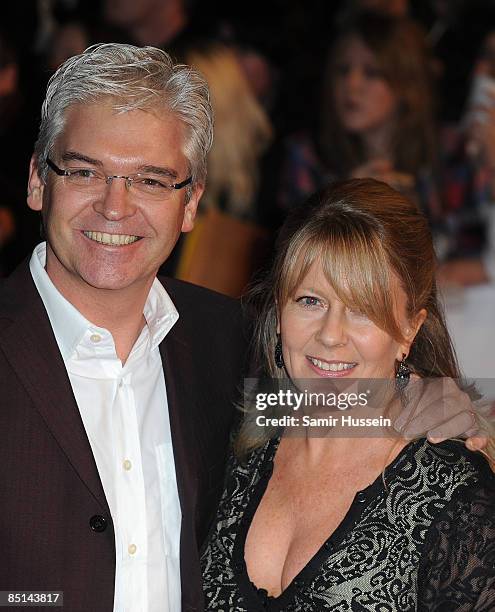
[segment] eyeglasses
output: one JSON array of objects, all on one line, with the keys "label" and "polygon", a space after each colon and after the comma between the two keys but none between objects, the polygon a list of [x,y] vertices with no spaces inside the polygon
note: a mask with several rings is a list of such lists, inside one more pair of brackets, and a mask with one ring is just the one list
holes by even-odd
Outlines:
[{"label": "eyeglasses", "polygon": [[47,158],[47,165],[59,176],[64,177],[66,184],[81,192],[86,193],[100,195],[104,190],[106,185],[108,185],[115,179],[125,179],[126,188],[130,191],[133,190],[145,198],[155,200],[165,200],[176,190],[182,189],[193,182],[191,176],[179,183],[171,184],[164,182],[162,178],[158,178],[152,174],[144,174],[138,173],[126,176],[118,175],[112,175],[108,176],[98,170],[91,168],[74,168],[69,170],[60,168],[51,160]]}]

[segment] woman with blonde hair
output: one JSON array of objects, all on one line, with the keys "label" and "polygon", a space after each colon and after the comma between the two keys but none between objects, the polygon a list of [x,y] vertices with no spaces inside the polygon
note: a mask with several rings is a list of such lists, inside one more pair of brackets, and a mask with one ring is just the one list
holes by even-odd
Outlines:
[{"label": "woman with blonde hair", "polygon": [[[343,413],[318,407],[317,416],[327,418],[327,426],[304,421],[308,406],[304,405],[285,429],[264,426],[259,409],[248,409],[227,474],[225,492],[202,556],[206,610],[317,612],[321,610],[412,611],[492,611],[495,606],[495,479],[484,456],[467,450],[460,441],[449,440],[435,445],[422,436],[412,441],[393,434],[386,422],[362,424],[356,431],[343,420],[371,413],[355,403]],[[306,382],[319,389],[350,391],[360,389],[386,388],[370,408],[377,421],[397,410],[407,414],[414,384],[445,384],[446,391],[460,375],[436,293],[434,249],[426,220],[415,204],[381,181],[358,179],[332,184],[293,212],[282,229],[272,270],[256,293],[258,310],[256,343],[265,374],[275,380],[289,379],[293,393],[301,395]],[[494,459],[493,437],[488,446],[488,455]]]},{"label": "woman with blonde hair", "polygon": [[190,51],[187,55],[186,62],[201,72],[208,82],[215,116],[215,138],[208,160],[208,180],[203,202],[207,206],[215,206],[224,210],[239,218],[253,219],[255,215],[254,207],[259,180],[259,164],[261,156],[272,140],[272,128],[267,114],[253,93],[234,49],[219,43],[216,43]]},{"label": "woman with blonde hair", "polygon": [[185,240],[177,277],[235,297],[239,296],[260,264],[268,245],[268,232],[258,224],[258,193],[261,159],[272,138],[272,129],[267,115],[252,91],[234,49],[218,43],[211,44],[191,50],[186,57],[186,61],[203,74],[208,82],[215,119],[215,138],[208,157],[208,179],[195,229]]}]

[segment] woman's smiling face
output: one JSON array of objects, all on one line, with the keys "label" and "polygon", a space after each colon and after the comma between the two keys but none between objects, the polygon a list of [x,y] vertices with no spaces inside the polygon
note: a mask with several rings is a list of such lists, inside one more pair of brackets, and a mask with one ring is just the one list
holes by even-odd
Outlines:
[{"label": "woman's smiling face", "polygon": [[378,326],[365,315],[349,308],[341,301],[328,281],[319,262],[315,261],[295,291],[283,307],[280,314],[279,331],[281,335],[284,361],[289,376],[293,379],[313,378],[317,376],[331,378],[392,378],[395,374],[395,361],[408,354],[411,343],[426,315],[422,310],[416,319],[417,325],[412,325],[407,316],[407,296],[394,276],[394,290],[395,316],[404,336],[404,342],[399,342]]}]

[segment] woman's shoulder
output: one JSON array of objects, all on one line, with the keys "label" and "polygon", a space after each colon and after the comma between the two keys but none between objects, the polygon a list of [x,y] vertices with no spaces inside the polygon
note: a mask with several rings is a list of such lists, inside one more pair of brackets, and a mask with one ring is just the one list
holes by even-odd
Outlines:
[{"label": "woman's shoulder", "polygon": [[236,435],[232,435],[233,447],[228,462],[226,472],[227,482],[238,481],[244,481],[244,488],[253,486],[261,477],[271,473],[273,469],[273,461],[280,438],[271,438],[257,445],[250,450],[240,453],[236,450]]},{"label": "woman's shoulder", "polygon": [[495,609],[495,574],[493,562],[495,551],[495,478],[486,460],[479,454],[468,451],[462,443],[451,441],[429,446],[426,453],[444,473],[445,486],[454,488],[451,500],[436,513],[427,532],[418,571],[418,611],[445,610],[489,612]]},{"label": "woman's shoulder", "polygon": [[410,463],[421,477],[425,485],[438,488],[449,497],[454,497],[456,491],[472,494],[476,490],[483,490],[494,497],[495,491],[495,477],[486,458],[480,452],[473,452],[467,449],[463,441],[449,440],[436,444],[431,443],[424,438],[411,445],[406,455]]},{"label": "woman's shoulder", "polygon": [[[264,440],[260,440],[250,449],[241,453],[235,451],[238,432],[232,436],[234,449],[231,454],[230,465],[231,470],[238,470],[242,472],[250,473],[254,471],[263,470],[264,467],[270,467],[273,463],[274,457],[280,441],[280,436],[275,436]],[[253,430],[253,435],[261,435],[257,431]]]}]

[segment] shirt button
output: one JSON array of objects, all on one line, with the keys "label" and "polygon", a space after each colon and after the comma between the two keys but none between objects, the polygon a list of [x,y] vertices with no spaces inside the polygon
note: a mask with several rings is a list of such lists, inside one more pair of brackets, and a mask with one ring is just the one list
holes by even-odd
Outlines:
[{"label": "shirt button", "polygon": [[135,544],[130,544],[128,547],[128,551],[130,555],[134,555],[136,553],[137,547]]},{"label": "shirt button", "polygon": [[123,461],[123,466],[124,470],[128,471],[131,470],[132,466],[132,464],[130,460],[127,459]]},{"label": "shirt button", "polygon": [[95,515],[90,518],[90,519],[89,523],[92,530],[98,533],[100,533],[106,530],[107,526],[107,522],[104,516],[100,515]]},{"label": "shirt button", "polygon": [[94,333],[96,334],[92,334],[90,337],[91,342],[95,343],[99,343],[101,340],[101,335]]}]

